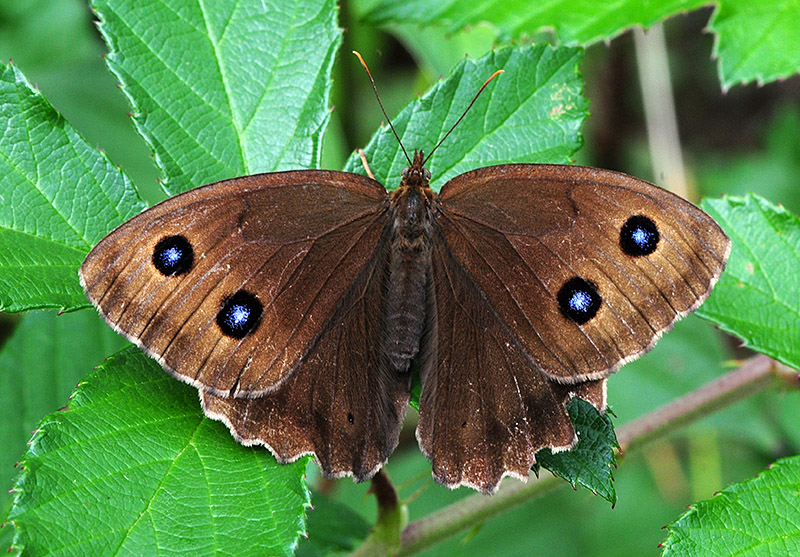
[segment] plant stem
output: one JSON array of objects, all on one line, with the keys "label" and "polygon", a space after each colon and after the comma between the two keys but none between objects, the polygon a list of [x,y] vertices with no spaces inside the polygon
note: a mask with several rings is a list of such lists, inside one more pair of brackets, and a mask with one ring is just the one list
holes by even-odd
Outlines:
[{"label": "plant stem", "polygon": [[402,533],[400,555],[410,555],[418,552],[462,531],[475,526],[517,505],[542,495],[561,485],[568,485],[562,480],[553,476],[542,476],[538,478],[530,477],[527,483],[516,482],[503,484],[496,494],[492,496],[476,494],[442,509],[408,525]]},{"label": "plant stem", "polygon": [[635,28],[633,32],[647,133],[649,148],[655,180],[663,187],[685,198],[689,198],[678,130],[677,118],[668,60],[667,47],[662,23],[658,23],[645,32],[642,28]]},{"label": "plant stem", "polygon": [[[628,451],[639,448],[648,442],[661,438],[678,428],[775,384],[776,377],[782,378],[796,388],[800,388],[800,376],[794,371],[760,354],[744,362],[739,368],[700,388],[620,428],[617,433],[622,451]],[[530,500],[566,483],[556,477],[549,476],[538,478],[530,478],[527,484],[516,482],[503,484],[496,495],[489,497],[477,494],[453,504],[410,524],[402,531],[399,555],[408,555],[418,552],[462,531],[475,526],[519,504]]]},{"label": "plant stem", "polygon": [[623,453],[639,447],[655,439],[660,438],[683,426],[751,395],[773,384],[776,376],[788,373],[798,375],[767,356],[759,355],[747,360],[735,370],[677,399],[634,421],[620,427],[617,431],[617,438]]},{"label": "plant stem", "polygon": [[400,546],[400,534],[407,522],[408,514],[405,505],[401,505],[395,488],[385,471],[381,469],[372,479],[370,491],[375,494],[378,505],[378,516],[372,532],[362,545],[353,553],[351,557],[382,555],[388,555],[396,553]]}]

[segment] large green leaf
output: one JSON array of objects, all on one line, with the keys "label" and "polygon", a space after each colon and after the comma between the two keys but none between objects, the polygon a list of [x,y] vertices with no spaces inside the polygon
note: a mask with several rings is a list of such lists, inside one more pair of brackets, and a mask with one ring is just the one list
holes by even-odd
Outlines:
[{"label": "large green leaf", "polygon": [[[457,0],[381,0],[370,4],[364,17],[367,21],[382,25],[415,23],[421,25],[444,25],[451,33],[489,21],[503,36],[517,38],[550,30],[560,43],[585,45],[612,38],[633,27],[648,27],[671,16],[702,7],[709,3],[701,0],[664,0],[658,1],[628,0],[615,1],[589,0],[577,3],[569,0],[548,0],[537,2],[522,0],[480,0],[468,3]],[[800,17],[800,5],[794,0],[782,0],[775,2],[754,2],[750,0],[719,0],[709,27],[717,36],[713,53],[719,60],[720,79],[725,89],[735,84],[756,81],[762,83],[788,77],[800,71],[800,34],[797,29],[797,22]]]},{"label": "large green leaf", "polygon": [[[484,81],[496,70],[505,70],[485,90],[452,135],[445,140],[427,165],[432,175],[432,186],[436,191],[449,179],[458,174],[487,165],[514,162],[538,162],[565,163],[582,144],[579,128],[587,115],[588,103],[582,95],[582,81],[578,71],[583,50],[575,48],[554,48],[544,45],[529,47],[499,49],[475,61],[468,59],[459,64],[446,79],[440,81],[421,97],[408,104],[392,121],[406,148],[430,151],[462,114]],[[397,142],[387,126],[372,137],[364,151],[375,176],[389,188],[397,187],[403,167],[408,164]],[[353,155],[344,169],[364,173],[360,159]]]},{"label": "large green leaf", "polygon": [[394,0],[384,0],[374,5],[364,18],[372,23],[385,24],[391,22],[415,22],[421,24],[444,24],[453,32],[484,21],[492,23],[508,36],[517,37],[524,34],[532,34],[545,29],[552,30],[560,42],[566,44],[584,44],[612,38],[627,29],[637,25],[647,27],[669,16],[703,6],[704,2],[700,0],[664,0],[656,2],[644,2],[640,0],[625,0],[614,2],[599,0],[586,0],[577,4],[568,0],[548,0],[537,2],[522,0],[480,0],[468,3],[457,0],[412,0],[401,2]]},{"label": "large green leaf", "polygon": [[732,250],[727,267],[713,293],[700,310],[700,314],[743,340],[746,346],[766,354],[795,368],[800,368],[800,283],[797,279],[800,274],[800,219],[786,210],[754,195],[743,197],[730,197],[719,200],[707,200],[702,207],[721,225],[732,240]]},{"label": "large green leaf", "polygon": [[[0,523],[11,505],[12,496],[6,492],[19,472],[13,465],[22,457],[26,449],[26,443],[43,416],[64,405],[77,384],[91,367],[111,352],[124,346],[126,342],[112,331],[94,312],[76,312],[58,315],[53,311],[36,311],[24,315],[0,353],[0,448],[0,483],[4,488],[0,493]],[[9,546],[13,529],[9,527],[0,531],[0,552]]]},{"label": "large green leaf", "polygon": [[96,555],[113,553],[210,555],[220,552],[278,555],[291,553],[304,526],[304,511],[310,498],[302,478],[307,458],[292,465],[279,465],[265,449],[238,446],[224,425],[203,417],[195,389],[176,381],[133,347],[106,361],[81,384],[66,408],[49,416],[41,423],[21,464],[24,470],[15,488],[16,498],[8,519],[16,526],[15,547],[31,554],[58,553],[73,555]]},{"label": "large green leaf", "polygon": [[276,0],[244,0],[233,3],[207,3],[190,0],[145,3],[122,0],[96,0],[92,3],[100,18],[100,29],[110,49],[107,60],[133,105],[136,126],[151,146],[165,178],[165,187],[171,195],[216,180],[280,169],[316,167],[319,163],[321,136],[329,117],[328,99],[331,83],[330,74],[342,31],[337,27],[334,0],[283,2]]},{"label": "large green leaf", "polygon": [[82,140],[75,131],[27,81],[15,67],[3,65],[0,69],[0,130],[0,194],[0,310],[11,311],[48,307],[70,310],[89,305],[77,279],[77,271],[87,251],[114,225],[138,213],[144,206],[124,174],[108,160],[105,155]]},{"label": "large green leaf", "polygon": [[772,555],[787,556],[800,554],[800,457],[791,457],[779,461],[755,478],[741,483],[728,486],[712,499],[694,504],[685,514],[669,527],[669,534],[663,545],[663,556]]},{"label": "large green leaf", "polygon": [[790,77],[800,71],[800,29],[797,24],[800,19],[800,4],[795,0],[775,0],[768,2],[759,2],[751,0],[721,0],[708,28],[718,36],[714,46],[714,56],[719,59],[719,76],[725,90],[736,84],[756,81],[760,84]]}]

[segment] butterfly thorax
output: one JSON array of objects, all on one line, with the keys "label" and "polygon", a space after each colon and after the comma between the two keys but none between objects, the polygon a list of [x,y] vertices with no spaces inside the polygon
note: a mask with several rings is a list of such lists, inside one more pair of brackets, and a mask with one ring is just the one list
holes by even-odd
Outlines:
[{"label": "butterfly thorax", "polygon": [[383,313],[386,324],[383,345],[391,367],[402,372],[407,371],[411,361],[418,353],[425,322],[428,302],[427,287],[430,276],[432,228],[431,209],[433,194],[429,187],[430,174],[422,165],[422,152],[415,152],[413,165],[405,169],[399,188],[393,192],[391,199],[391,209],[393,213],[393,224],[390,269]]}]

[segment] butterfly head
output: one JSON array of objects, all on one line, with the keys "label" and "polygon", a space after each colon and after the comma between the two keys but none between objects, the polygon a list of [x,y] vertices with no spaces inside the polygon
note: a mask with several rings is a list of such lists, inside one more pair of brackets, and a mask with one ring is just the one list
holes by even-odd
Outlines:
[{"label": "butterfly head", "polygon": [[422,151],[415,151],[411,165],[403,169],[402,174],[402,179],[400,187],[419,187],[428,188],[431,176],[430,171],[424,168],[425,159]]}]

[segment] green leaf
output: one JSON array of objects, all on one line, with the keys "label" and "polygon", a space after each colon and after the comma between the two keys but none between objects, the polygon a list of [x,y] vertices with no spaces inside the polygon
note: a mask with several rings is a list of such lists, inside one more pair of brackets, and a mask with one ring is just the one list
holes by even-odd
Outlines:
[{"label": "green leaf", "polygon": [[195,389],[174,380],[138,350],[130,348],[107,360],[80,385],[67,408],[48,416],[40,425],[21,464],[24,470],[15,488],[16,498],[8,519],[16,526],[15,547],[31,554],[54,553],[93,555],[112,553],[209,555],[233,550],[240,554],[290,555],[304,529],[304,512],[310,497],[301,478],[308,459],[289,465],[279,465],[266,450],[240,446],[233,440],[224,425],[203,417]]},{"label": "green leaf", "polygon": [[725,90],[736,84],[756,81],[760,84],[789,77],[800,71],[800,30],[797,25],[800,20],[800,4],[795,0],[777,0],[769,2],[755,2],[751,0],[722,0],[711,19],[709,30],[714,32],[719,39],[715,41],[713,55],[719,59],[720,80]]},{"label": "green leaf", "polygon": [[89,305],[78,282],[77,271],[87,251],[113,226],[133,216],[144,208],[125,175],[100,152],[88,145],[37,91],[33,89],[15,67],[2,65],[0,71],[0,127],[4,132],[0,137],[0,226],[0,311],[17,311],[48,307],[70,310]]},{"label": "green leaf", "polygon": [[134,120],[141,134],[147,140],[166,179],[165,187],[172,195],[215,180],[281,169],[314,167],[319,164],[321,136],[329,117],[330,73],[341,36],[333,0],[286,2],[275,0],[244,0],[223,5],[189,1],[133,3],[122,0],[94,0],[93,5],[99,15],[101,31],[109,47],[108,63],[134,107]]},{"label": "green leaf", "polygon": [[800,456],[780,460],[755,478],[726,487],[712,499],[695,504],[681,517],[669,527],[669,534],[663,545],[663,556],[702,555],[800,555]]},{"label": "green leaf", "polygon": [[[633,27],[649,27],[669,17],[702,7],[709,3],[698,0],[665,0],[657,2],[644,2],[640,0],[624,0],[616,2],[590,0],[578,3],[567,0],[547,0],[539,2],[496,0],[481,0],[467,4],[458,0],[382,0],[371,5],[363,18],[374,24],[385,25],[394,24],[443,25],[451,33],[471,28],[484,22],[492,23],[504,36],[516,39],[544,32],[552,32],[560,44],[585,45],[612,38]],[[776,2],[754,2],[750,0],[719,0],[708,28],[717,35],[713,54],[719,61],[720,80],[725,90],[735,84],[756,81],[760,84],[788,77],[800,72],[800,34],[797,29],[797,22],[800,17],[800,5],[794,0],[780,0]]]},{"label": "green leaf", "polygon": [[[544,45],[530,47],[510,47],[499,49],[475,61],[468,59],[459,64],[445,80],[441,80],[420,98],[409,103],[392,121],[406,148],[430,151],[462,114],[485,80],[498,69],[506,71],[491,82],[450,137],[443,142],[427,165],[432,175],[432,187],[437,191],[449,178],[477,167],[510,162],[538,162],[565,163],[582,144],[579,129],[587,115],[588,102],[582,97],[582,81],[578,70],[583,50],[575,48],[554,48]],[[408,164],[389,127],[383,127],[370,141],[364,151],[374,175],[389,188],[397,187],[402,170]],[[348,161],[345,170],[364,173],[360,159],[354,154]]]},{"label": "green leaf", "polygon": [[578,444],[571,450],[554,454],[550,449],[543,449],[536,454],[537,464],[569,482],[574,487],[580,484],[613,504],[617,501],[613,481],[613,469],[615,465],[614,449],[619,446],[609,417],[599,413],[590,403],[577,398],[570,401],[567,408],[578,438]]},{"label": "green leaf", "polygon": [[308,537],[300,540],[296,553],[297,557],[305,557],[328,556],[338,554],[350,554],[370,534],[371,526],[363,518],[347,506],[316,492],[313,496],[312,505],[307,517]]},{"label": "green leaf", "polygon": [[794,368],[800,368],[800,283],[797,279],[800,274],[800,219],[784,209],[754,195],[743,197],[732,197],[716,200],[705,200],[703,207],[723,228],[732,240],[732,251],[725,271],[711,296],[700,309],[699,314],[717,324],[724,330],[741,338],[746,346],[770,356]]},{"label": "green leaf", "polygon": [[586,0],[577,4],[569,0],[548,0],[537,2],[522,0],[483,0],[467,3],[456,0],[409,0],[402,2],[394,0],[383,0],[373,7],[364,17],[367,21],[377,24],[399,23],[444,24],[452,33],[485,21],[493,24],[505,34],[515,38],[540,32],[546,29],[553,31],[561,44],[585,44],[610,39],[631,27],[638,26],[648,27],[670,16],[703,6],[707,3],[700,0],[664,0],[657,2],[644,2],[640,0],[626,0],[614,2],[599,0]]},{"label": "green leaf", "polygon": [[[0,523],[11,506],[12,496],[6,492],[19,472],[13,465],[22,457],[32,431],[44,415],[64,405],[78,382],[92,366],[112,351],[122,347],[127,343],[116,334],[93,312],[78,312],[58,315],[52,311],[36,311],[24,315],[0,353],[0,434],[0,484],[5,487],[0,493]],[[3,538],[13,529],[9,527],[3,531]]]}]

